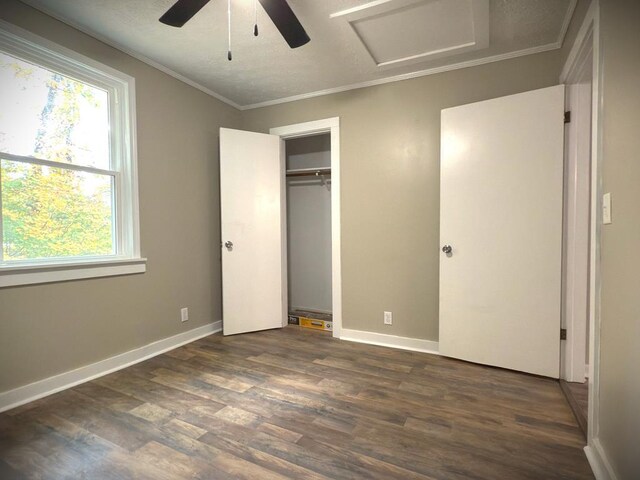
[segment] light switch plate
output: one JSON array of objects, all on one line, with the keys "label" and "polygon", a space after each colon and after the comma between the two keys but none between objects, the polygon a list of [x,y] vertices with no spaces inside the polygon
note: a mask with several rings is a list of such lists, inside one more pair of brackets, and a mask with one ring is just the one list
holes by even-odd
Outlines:
[{"label": "light switch plate", "polygon": [[611,193],[607,193],[603,195],[602,210],[603,220],[603,224],[611,224],[612,222],[611,207]]}]

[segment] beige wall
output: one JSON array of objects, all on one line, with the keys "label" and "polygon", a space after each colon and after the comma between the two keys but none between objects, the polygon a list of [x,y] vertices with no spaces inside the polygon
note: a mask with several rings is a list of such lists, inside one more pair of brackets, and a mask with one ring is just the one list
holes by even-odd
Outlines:
[{"label": "beige wall", "polygon": [[603,226],[601,259],[602,273],[601,308],[600,395],[600,438],[602,445],[620,480],[640,478],[640,352],[640,75],[640,3],[636,0],[605,0],[601,2],[601,34],[604,60],[603,69],[603,191],[612,193],[612,224]]},{"label": "beige wall", "polygon": [[[419,78],[243,112],[243,129],[266,132],[272,127],[337,116],[341,118],[343,310],[343,327],[431,340],[438,340],[439,184],[440,111],[444,108],[558,84],[561,64],[560,50]],[[383,326],[383,313],[386,309],[394,313],[392,326]]]},{"label": "beige wall", "polygon": [[[136,77],[141,237],[142,254],[149,259],[146,274],[43,285],[0,289],[0,392],[90,363],[208,323],[221,318],[221,288],[219,250],[218,126],[239,127],[240,115],[238,111],[140,62],[14,0],[2,0],[1,18]],[[190,320],[183,324],[179,321],[179,308],[189,306]]]},{"label": "beige wall", "polygon": [[[0,392],[78,367],[221,318],[217,134],[219,125],[266,132],[270,127],[335,116],[341,117],[344,327],[433,340],[438,339],[439,177],[439,114],[443,108],[557,84],[563,52],[554,51],[466,69],[240,113],[202,93],[15,0],[5,0],[0,14],[1,18],[134,76],[137,82],[139,162],[142,251],[149,261],[147,274],[15,288],[0,289]],[[394,326],[383,326],[382,310],[394,311]],[[179,307],[190,307],[190,320],[185,325],[179,322]]]},{"label": "beige wall", "polygon": [[[221,318],[220,276],[217,129],[221,126],[267,131],[270,127],[340,115],[342,123],[344,327],[436,340],[438,336],[439,113],[442,108],[553,85],[568,49],[365,89],[249,111],[242,113],[140,62],[14,0],[2,0],[1,18],[136,77],[137,85],[141,230],[143,255],[149,258],[147,274],[0,289],[0,392],[120,353]],[[604,192],[612,191],[614,223],[603,229],[600,424],[600,440],[620,479],[635,478],[640,470],[640,413],[640,385],[636,368],[640,363],[640,257],[637,253],[640,242],[640,120],[640,61],[640,4],[635,0],[601,1],[604,62]],[[394,311],[394,326],[382,326],[382,310]],[[179,307],[189,306],[191,319],[185,324],[179,323]],[[583,18],[588,1],[580,0],[575,18]],[[567,37],[574,38],[579,22],[574,22]]]}]

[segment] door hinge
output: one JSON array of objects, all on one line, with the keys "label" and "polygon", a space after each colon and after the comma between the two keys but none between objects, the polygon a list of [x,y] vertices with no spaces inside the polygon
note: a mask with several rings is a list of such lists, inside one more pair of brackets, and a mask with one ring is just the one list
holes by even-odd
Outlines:
[{"label": "door hinge", "polygon": [[568,111],[564,112],[564,123],[570,123],[571,121],[571,111]]},{"label": "door hinge", "polygon": [[561,328],[560,331],[560,339],[562,340],[566,340],[567,338],[567,329],[565,328]]}]

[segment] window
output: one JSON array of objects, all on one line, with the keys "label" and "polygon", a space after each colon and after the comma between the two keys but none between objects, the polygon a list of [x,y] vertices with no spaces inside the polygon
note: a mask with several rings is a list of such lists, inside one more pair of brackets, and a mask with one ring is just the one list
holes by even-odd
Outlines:
[{"label": "window", "polygon": [[2,22],[0,30],[0,286],[143,272],[145,260],[140,258],[137,207],[137,188],[133,106],[134,84],[132,78]]}]

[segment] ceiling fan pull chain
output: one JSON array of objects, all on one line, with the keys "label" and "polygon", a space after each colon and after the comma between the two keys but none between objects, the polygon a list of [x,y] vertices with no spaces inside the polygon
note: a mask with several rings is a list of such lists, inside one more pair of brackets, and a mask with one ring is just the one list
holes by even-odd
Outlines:
[{"label": "ceiling fan pull chain", "polygon": [[[291,48],[297,48],[308,43],[310,39],[300,22],[286,0],[254,0],[254,10],[255,16],[254,35],[258,37],[258,3]],[[177,0],[171,8],[160,18],[160,22],[175,27],[181,27],[205,6],[211,0]],[[231,45],[231,1],[228,0],[228,14],[229,40],[228,59],[232,60]],[[389,0],[378,0],[372,3],[383,3]]]},{"label": "ceiling fan pull chain", "polygon": [[256,38],[259,34],[258,25],[258,0],[254,0],[254,11],[255,15],[254,32],[254,36],[256,36]]},{"label": "ceiling fan pull chain", "polygon": [[231,0],[228,0],[228,51],[228,55],[227,57],[230,62],[232,60],[231,41]]}]

